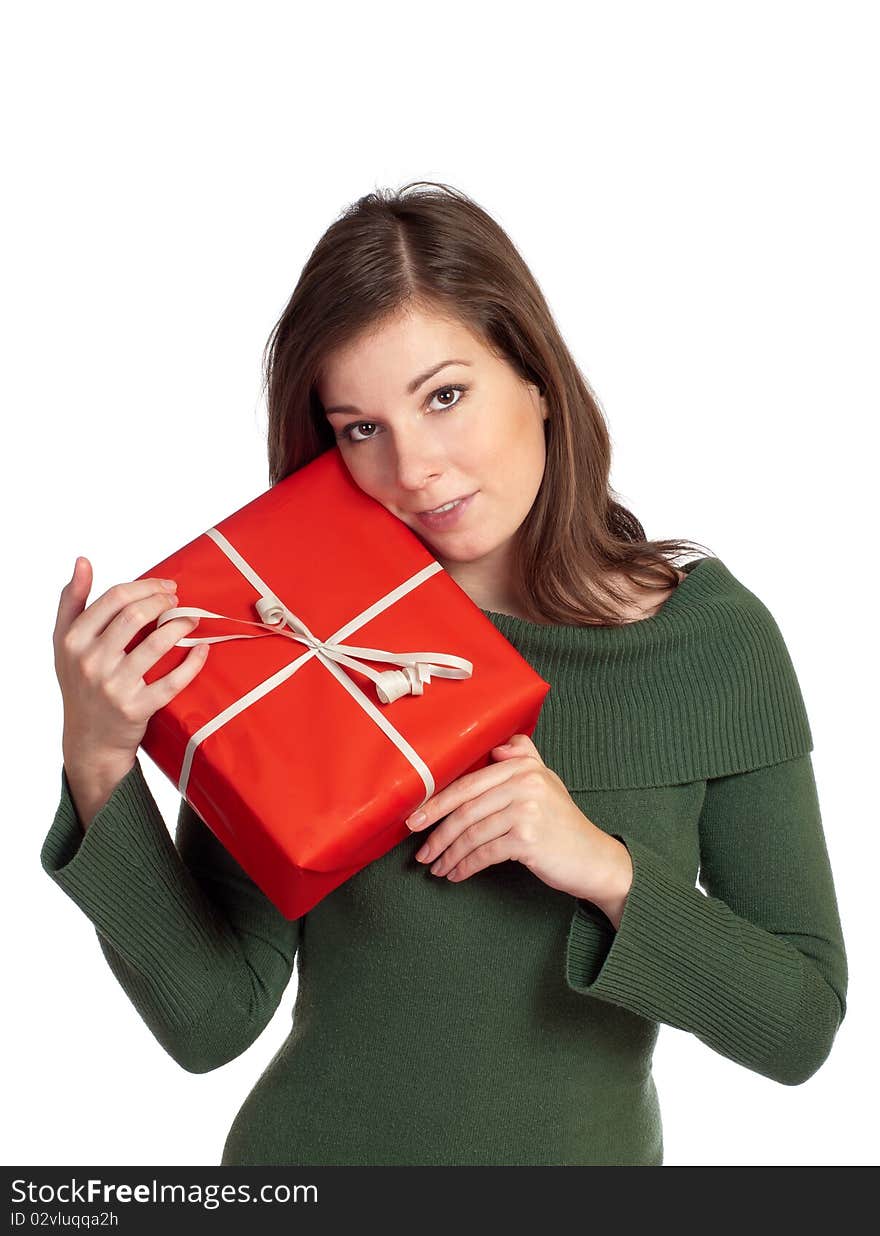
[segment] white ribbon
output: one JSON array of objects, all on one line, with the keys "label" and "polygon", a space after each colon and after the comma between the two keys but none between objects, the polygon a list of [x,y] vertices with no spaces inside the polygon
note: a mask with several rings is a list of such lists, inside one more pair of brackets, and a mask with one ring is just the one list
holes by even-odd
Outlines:
[{"label": "white ribbon", "polygon": [[[216,618],[261,628],[260,634],[241,634],[207,637],[181,637],[174,646],[191,646],[237,639],[279,635],[305,645],[308,651],[225,708],[189,738],[177,788],[184,797],[195,752],[203,740],[294,674],[313,657],[317,657],[409,761],[425,785],[424,802],[434,794],[435,782],[428,766],[341,666],[348,666],[370,677],[376,684],[378,699],[386,705],[407,694],[420,695],[432,676],[461,680],[472,676],[473,663],[450,654],[427,652],[397,653],[382,649],[357,647],[340,643],[341,639],[362,626],[443,568],[434,561],[364,610],[325,640],[319,639],[276,595],[220,531],[213,527],[206,532],[261,596],[253,603],[262,620],[259,624],[194,607],[175,607],[158,616],[157,627],[173,619],[186,616]],[[361,659],[392,663],[403,668],[379,673]]]}]

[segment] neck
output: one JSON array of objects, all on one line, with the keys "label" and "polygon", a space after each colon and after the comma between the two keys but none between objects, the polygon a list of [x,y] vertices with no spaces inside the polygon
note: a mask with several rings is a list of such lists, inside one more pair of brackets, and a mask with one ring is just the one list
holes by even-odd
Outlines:
[{"label": "neck", "polygon": [[444,561],[441,557],[437,559],[449,575],[480,609],[503,613],[512,613],[522,617],[522,597],[512,582],[512,572],[510,568],[509,545],[499,547],[499,549],[479,560],[467,562]]}]

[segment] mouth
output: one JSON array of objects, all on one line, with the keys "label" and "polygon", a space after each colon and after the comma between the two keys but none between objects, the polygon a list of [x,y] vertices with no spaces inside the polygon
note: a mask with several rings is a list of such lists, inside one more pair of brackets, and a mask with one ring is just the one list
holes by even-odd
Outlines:
[{"label": "mouth", "polygon": [[431,508],[416,512],[416,514],[438,514],[455,504],[472,495],[463,495],[453,499],[434,508]]},{"label": "mouth", "polygon": [[420,522],[431,529],[441,529],[453,526],[462,518],[464,513],[470,506],[479,490],[471,494],[463,496],[437,508],[415,513]]}]

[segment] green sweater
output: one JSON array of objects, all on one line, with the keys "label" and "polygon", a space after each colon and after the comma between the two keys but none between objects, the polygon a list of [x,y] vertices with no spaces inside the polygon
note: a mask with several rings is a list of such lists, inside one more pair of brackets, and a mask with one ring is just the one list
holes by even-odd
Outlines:
[{"label": "green sweater", "polygon": [[110,969],[156,1039],[179,1067],[196,1074],[219,1068],[249,1048],[273,1017],[297,961],[298,983],[291,1030],[236,1113],[223,1150],[221,1165],[661,1165],[663,1132],[651,1064],[660,1023],[686,1030],[714,1051],[785,1086],[801,1085],[825,1062],[846,1009],[847,961],[811,762],[812,739],[799,685],[779,628],[769,611],[716,557],[697,559],[656,616],[619,627],[548,626],[485,610],[486,615],[551,686],[532,741],[589,819],[628,847],[635,873],[618,931],[594,904],[551,889],[518,862],[498,863],[457,884],[434,876],[413,857],[426,838],[415,832],[291,923],[276,910],[182,799],[173,843],[137,761],[83,835],[62,766],[60,803],[40,853],[42,867],[92,921]]}]

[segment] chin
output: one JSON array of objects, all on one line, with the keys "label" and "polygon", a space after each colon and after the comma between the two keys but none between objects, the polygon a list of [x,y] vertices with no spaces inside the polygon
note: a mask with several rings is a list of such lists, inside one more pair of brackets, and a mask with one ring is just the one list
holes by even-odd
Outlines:
[{"label": "chin", "polygon": [[484,558],[492,552],[492,546],[487,547],[470,544],[465,546],[457,545],[441,545],[438,540],[436,546],[430,543],[430,548],[443,556],[445,561],[461,563],[474,562]]}]

